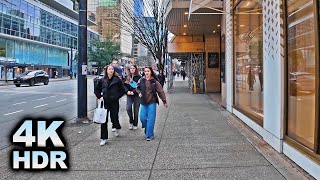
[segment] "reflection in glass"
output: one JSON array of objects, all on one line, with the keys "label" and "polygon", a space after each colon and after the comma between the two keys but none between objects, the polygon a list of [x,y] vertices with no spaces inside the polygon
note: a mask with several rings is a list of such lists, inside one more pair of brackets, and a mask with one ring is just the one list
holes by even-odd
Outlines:
[{"label": "reflection in glass", "polygon": [[12,40],[7,40],[7,54],[6,55],[8,59],[13,59],[14,57],[14,48],[15,50],[14,45],[14,41]]},{"label": "reflection in glass", "polygon": [[263,116],[263,45],[262,23],[263,21],[262,10],[262,0],[243,0],[238,5],[235,10],[234,20],[235,48],[235,106],[243,111],[252,115],[262,122]]},{"label": "reflection in glass", "polygon": [[28,9],[27,3],[25,1],[21,1],[20,10],[21,14],[20,12],[21,16],[19,17],[27,19],[27,15]]},{"label": "reflection in glass", "polygon": [[[65,47],[77,49],[77,39],[78,29],[77,25],[54,14],[48,12],[43,9],[25,1],[26,0],[0,0],[0,33],[6,34],[19,37],[47,43]],[[88,41],[90,41],[93,36],[88,37]]]},{"label": "reflection in glass", "polygon": [[288,94],[288,135],[292,138],[313,150],[314,142],[315,118],[315,67],[316,63],[315,58],[315,29],[314,22],[315,24],[314,15],[314,5],[312,0],[293,0],[287,2],[288,15],[287,19],[288,23]]},{"label": "reflection in glass", "polygon": [[5,57],[6,55],[6,41],[4,39],[0,39],[0,57]]}]

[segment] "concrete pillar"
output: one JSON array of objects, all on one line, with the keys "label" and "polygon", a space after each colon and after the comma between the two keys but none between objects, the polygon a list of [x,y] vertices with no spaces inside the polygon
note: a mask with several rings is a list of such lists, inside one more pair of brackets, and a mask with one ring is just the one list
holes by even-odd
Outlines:
[{"label": "concrete pillar", "polygon": [[284,80],[284,48],[283,50],[284,45],[283,32],[284,34],[283,26],[283,22],[281,6],[282,0],[267,0],[263,2],[263,36],[264,40],[263,45],[263,52],[264,56],[263,63],[263,74],[264,82],[263,86],[264,92],[264,119],[263,128],[266,130],[263,136],[264,140],[270,144],[274,148],[279,152],[282,152],[283,127],[284,125],[283,119],[284,111],[284,87],[286,82]]}]

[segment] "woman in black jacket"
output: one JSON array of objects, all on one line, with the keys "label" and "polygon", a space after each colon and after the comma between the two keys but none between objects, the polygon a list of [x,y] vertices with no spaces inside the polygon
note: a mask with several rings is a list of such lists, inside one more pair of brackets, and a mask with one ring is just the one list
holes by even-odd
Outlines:
[{"label": "woman in black jacket", "polygon": [[[125,91],[127,95],[127,101],[126,110],[128,114],[129,118],[129,124],[130,122],[129,129],[132,130],[132,129],[136,130],[138,125],[139,112],[140,104],[140,99],[139,95],[136,91],[136,85],[139,80],[141,77],[139,74],[138,69],[136,65],[131,65],[130,68],[128,76],[126,77],[125,86]],[[132,105],[133,107],[133,114],[132,111]]]},{"label": "woman in black jacket", "polygon": [[165,83],[166,79],[165,78],[165,74],[164,76],[163,71],[162,69],[158,75],[158,78],[161,85],[163,87]]},{"label": "woman in black jacket", "polygon": [[[118,75],[112,66],[107,66],[105,72],[105,76],[99,81],[95,90],[95,95],[99,100],[102,96],[104,100],[104,106],[110,113],[111,120],[112,124],[112,131],[114,132],[114,136],[119,136],[119,131],[121,128],[121,126],[119,122],[119,99],[125,94],[125,90],[122,82]],[[107,143],[108,135],[108,129],[107,125],[108,121],[108,117],[107,116],[106,122],[102,124],[101,125],[101,141],[100,145],[104,145]]]}]

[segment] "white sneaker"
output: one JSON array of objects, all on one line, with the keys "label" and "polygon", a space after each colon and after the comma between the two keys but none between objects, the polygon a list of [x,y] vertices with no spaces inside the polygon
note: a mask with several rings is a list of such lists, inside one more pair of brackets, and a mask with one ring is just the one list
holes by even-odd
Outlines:
[{"label": "white sneaker", "polygon": [[107,139],[101,139],[100,146],[105,146],[103,145],[107,144]]},{"label": "white sneaker", "polygon": [[130,123],[129,128],[129,130],[132,130],[134,128],[132,123],[131,125]]},{"label": "white sneaker", "polygon": [[116,132],[116,128],[112,128],[112,132]]},{"label": "white sneaker", "polygon": [[150,141],[154,139],[154,137],[150,137],[152,138],[146,138],[147,141]]},{"label": "white sneaker", "polygon": [[137,130],[139,128],[137,126],[133,126],[133,130]]},{"label": "white sneaker", "polygon": [[113,132],[115,137],[118,137],[119,135],[119,130],[117,130]]}]

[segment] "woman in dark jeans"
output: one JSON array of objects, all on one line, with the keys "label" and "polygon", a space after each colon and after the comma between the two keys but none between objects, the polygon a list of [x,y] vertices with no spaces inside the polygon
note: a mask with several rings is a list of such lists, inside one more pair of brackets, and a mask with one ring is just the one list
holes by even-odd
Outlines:
[{"label": "woman in dark jeans", "polygon": [[[99,99],[103,97],[104,101],[104,106],[110,114],[110,116],[112,124],[112,130],[114,134],[115,137],[119,136],[119,131],[121,128],[121,126],[119,122],[119,100],[125,93],[124,85],[112,66],[107,66],[105,72],[105,76],[98,83],[94,93],[95,93],[96,97]],[[101,140],[100,145],[104,145],[107,143],[108,135],[108,125],[107,127],[108,119],[108,115],[106,121],[106,122],[102,124],[101,125]]]},{"label": "woman in dark jeans", "polygon": [[[138,125],[138,121],[140,104],[140,99],[139,95],[136,91],[136,85],[139,80],[141,77],[139,74],[138,69],[136,65],[131,65],[130,68],[128,76],[126,77],[125,86],[125,91],[127,95],[127,99],[126,110],[128,114],[129,118],[129,124],[130,122],[129,129],[132,130],[132,129],[136,130]],[[132,110],[132,105],[133,107],[133,113]]]},{"label": "woman in dark jeans", "polygon": [[162,69],[158,75],[158,78],[161,85],[163,87],[165,83],[166,79],[165,78],[165,74],[164,76]]}]

